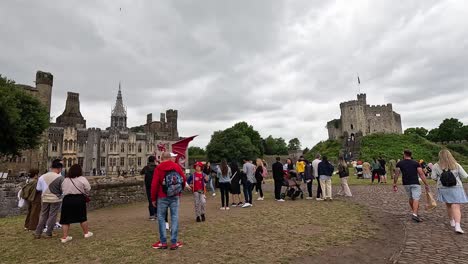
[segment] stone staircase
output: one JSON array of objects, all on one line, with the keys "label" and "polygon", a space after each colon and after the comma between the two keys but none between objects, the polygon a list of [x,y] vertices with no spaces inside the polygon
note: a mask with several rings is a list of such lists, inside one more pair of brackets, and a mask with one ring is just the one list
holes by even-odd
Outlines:
[{"label": "stone staircase", "polygon": [[[341,153],[349,160],[358,160],[360,157],[361,146],[361,142],[362,138],[358,136],[353,139],[352,141],[352,138],[344,138],[343,140]],[[351,155],[348,154],[351,153]]]}]

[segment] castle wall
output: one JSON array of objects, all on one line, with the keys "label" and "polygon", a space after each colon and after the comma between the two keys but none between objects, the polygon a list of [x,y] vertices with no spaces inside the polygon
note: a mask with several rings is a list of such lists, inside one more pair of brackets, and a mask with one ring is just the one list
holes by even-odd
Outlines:
[{"label": "castle wall", "polygon": [[397,122],[395,118],[395,114],[391,104],[386,105],[370,106],[366,106],[366,110],[367,127],[365,135],[375,133],[401,133],[401,129],[397,127],[401,126],[401,122]]},{"label": "castle wall", "polygon": [[363,102],[358,100],[359,101],[352,101],[340,104],[341,111],[342,131],[343,135],[345,132],[347,135],[356,134],[359,132],[363,132],[365,128],[366,121],[364,112],[365,110],[365,105],[363,105]]},{"label": "castle wall", "polygon": [[334,119],[336,120],[329,121],[327,124],[327,128],[330,140],[338,140],[343,134],[341,126],[341,119]]}]

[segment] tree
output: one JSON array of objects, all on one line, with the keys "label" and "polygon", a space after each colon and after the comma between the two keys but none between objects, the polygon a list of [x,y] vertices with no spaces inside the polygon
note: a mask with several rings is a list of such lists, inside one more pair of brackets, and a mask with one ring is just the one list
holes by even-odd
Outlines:
[{"label": "tree", "polygon": [[307,146],[303,151],[303,155],[306,155],[310,150]]},{"label": "tree", "polygon": [[426,138],[428,134],[429,131],[426,129],[422,127],[417,127],[415,128],[409,128],[404,131],[404,134],[408,135],[411,134],[416,134],[422,137]]},{"label": "tree", "polygon": [[210,161],[219,161],[223,159],[230,161],[241,161],[244,159],[253,159],[262,155],[263,149],[263,141],[258,132],[253,129],[253,127],[244,122],[241,122],[223,131],[218,131],[214,132],[208,145],[207,144],[206,153]]},{"label": "tree", "polygon": [[298,138],[294,138],[290,140],[288,146],[288,150],[300,150],[301,148],[301,144]]},{"label": "tree", "polygon": [[193,146],[192,146],[188,148],[188,152],[189,156],[205,156],[206,154],[205,150],[199,147]]},{"label": "tree", "polygon": [[42,134],[49,124],[49,115],[46,108],[38,99],[31,96],[21,89],[15,86],[14,82],[0,75],[0,151],[0,155],[20,155],[21,151],[38,147],[41,142],[41,138]]},{"label": "tree", "polygon": [[287,155],[288,151],[286,143],[283,138],[273,138],[270,134],[264,141],[264,154],[269,155]]},{"label": "tree", "polygon": [[428,133],[427,138],[432,141],[436,142],[449,141],[464,140],[462,139],[468,140],[468,128],[465,127],[462,122],[455,118],[449,118],[451,119],[446,119],[440,124],[438,128],[433,129]]}]

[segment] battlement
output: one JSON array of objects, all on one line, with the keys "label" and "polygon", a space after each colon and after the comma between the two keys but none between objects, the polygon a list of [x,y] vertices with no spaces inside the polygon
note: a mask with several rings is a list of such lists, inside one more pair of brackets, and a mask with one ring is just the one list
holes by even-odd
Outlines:
[{"label": "battlement", "polygon": [[170,110],[166,110],[166,117],[169,119],[177,119],[178,113],[178,111],[177,110],[169,109]]},{"label": "battlement", "polygon": [[374,111],[387,112],[393,112],[393,108],[392,104],[388,103],[390,104],[384,105],[367,105],[366,108],[367,111],[376,112]]},{"label": "battlement", "polygon": [[37,71],[36,74],[36,85],[43,84],[53,86],[53,76],[52,74],[47,72]]}]

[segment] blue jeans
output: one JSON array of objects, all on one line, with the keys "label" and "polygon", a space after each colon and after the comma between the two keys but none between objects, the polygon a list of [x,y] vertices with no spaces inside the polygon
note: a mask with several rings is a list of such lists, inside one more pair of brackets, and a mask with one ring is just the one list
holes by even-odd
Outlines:
[{"label": "blue jeans", "polygon": [[214,180],[212,176],[210,174],[209,179],[209,183],[208,183],[212,191],[212,193],[215,193],[216,191],[214,187],[214,183],[213,182]]},{"label": "blue jeans", "polygon": [[247,181],[244,185],[244,193],[245,203],[249,203],[252,204],[252,196],[253,184],[251,182]]},{"label": "blue jeans", "polygon": [[173,244],[177,243],[178,239],[178,231],[179,225],[178,220],[179,198],[180,197],[175,197],[158,198],[157,204],[158,226],[159,224],[160,243],[167,243],[166,232],[166,221],[165,217],[168,208],[170,208],[171,214],[171,243]]}]

